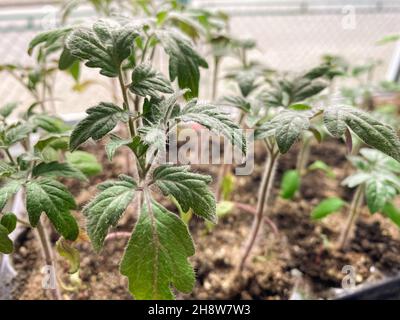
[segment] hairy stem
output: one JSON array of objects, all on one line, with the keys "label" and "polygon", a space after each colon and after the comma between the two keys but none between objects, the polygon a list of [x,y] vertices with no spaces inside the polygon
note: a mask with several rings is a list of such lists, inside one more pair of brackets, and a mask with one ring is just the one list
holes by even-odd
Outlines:
[{"label": "hairy stem", "polygon": [[[54,276],[56,277],[56,270],[52,252],[51,247],[47,233],[41,221],[38,222],[37,229],[38,233],[40,242],[41,244],[42,250],[46,265],[50,267],[52,272],[54,272]],[[55,287],[54,289],[50,289],[51,294],[53,299],[56,300],[62,300],[57,281],[57,278],[54,283]]]},{"label": "hairy stem", "polygon": [[[222,164],[219,169],[217,178],[216,187],[216,199],[218,203],[221,199],[222,191],[222,185],[224,178],[230,171],[232,167],[232,164]],[[242,110],[240,113],[238,123],[241,127],[245,118],[245,114]]]},{"label": "hairy stem", "polygon": [[4,149],[3,149],[5,153],[9,159],[12,164],[15,165],[16,165],[16,163],[12,156],[11,157],[11,153],[10,153],[8,148]]},{"label": "hairy stem", "polygon": [[244,68],[248,67],[247,66],[247,50],[245,49],[243,49],[242,54],[242,63]]},{"label": "hairy stem", "polygon": [[358,186],[353,197],[352,202],[350,208],[350,213],[344,229],[343,229],[339,239],[339,249],[343,249],[346,247],[348,240],[349,235],[352,228],[358,216],[360,208],[362,204],[364,195],[364,185],[359,185],[361,186]]},{"label": "hairy stem", "polygon": [[218,80],[219,66],[220,58],[215,56],[214,59],[214,65],[212,83],[212,101],[214,101],[216,99],[218,86]]},{"label": "hairy stem", "polygon": [[305,138],[302,143],[300,151],[298,155],[296,166],[298,173],[302,176],[305,174],[306,170],[306,166],[307,166],[310,154],[311,144],[311,139],[309,138]]},{"label": "hairy stem", "polygon": [[53,115],[57,113],[55,101],[54,96],[54,88],[55,86],[57,73],[54,73],[50,82],[51,83],[47,85],[47,88],[49,97],[49,101]]},{"label": "hairy stem", "polygon": [[328,105],[332,104],[334,99],[332,98],[334,98],[335,90],[335,86],[334,79],[332,79],[329,84],[328,89],[327,101],[326,101]]},{"label": "hairy stem", "polygon": [[[44,102],[39,105],[41,105],[42,112],[46,112],[45,102],[46,96],[46,84],[47,80],[46,77],[45,64],[43,64],[43,70],[42,68],[43,75],[42,92],[41,101],[43,101]],[[44,73],[43,71],[44,69]]]},{"label": "hairy stem", "polygon": [[[130,113],[129,102],[125,86],[123,78],[122,71],[120,70],[119,74],[118,72],[118,77],[122,94],[123,98],[123,108]],[[131,117],[129,117],[129,123],[128,121],[131,137],[133,137],[137,135],[137,131],[135,123]]]},{"label": "hairy stem", "polygon": [[141,58],[141,62],[142,64],[145,60],[147,51],[149,47],[151,39],[152,39],[153,35],[149,35],[151,36],[148,36],[143,49]]},{"label": "hairy stem", "polygon": [[[257,214],[257,212],[256,208],[255,208],[250,205],[238,202],[234,202],[235,207],[240,210],[242,210],[245,212],[255,215]],[[267,223],[275,235],[279,235],[279,231],[275,223],[267,216],[264,217],[264,218],[266,225]]]},{"label": "hairy stem", "polygon": [[131,234],[131,232],[121,231],[116,231],[118,232],[113,232],[108,234],[105,239],[105,242],[110,240],[112,241],[116,239],[126,238],[130,238]]},{"label": "hairy stem", "polygon": [[24,227],[31,228],[31,226],[29,222],[23,219],[17,217],[17,222],[24,226]]},{"label": "hairy stem", "polygon": [[[119,81],[122,94],[124,103],[123,104],[124,110],[130,112],[129,100],[128,97],[127,93],[127,89],[124,83],[123,75],[122,70],[120,70],[118,76]],[[137,130],[135,120],[136,122],[137,116],[136,114],[136,118],[132,118],[130,115],[129,118],[128,124],[131,137],[132,138],[136,136],[137,136]],[[136,170],[138,170],[138,174],[139,178],[142,177],[142,173],[141,166],[140,167],[139,159],[136,158]],[[129,156],[127,156],[127,162],[130,162]],[[128,170],[130,170],[130,165],[128,165]]]},{"label": "hairy stem", "polygon": [[[222,193],[222,187],[223,181],[225,177],[231,169],[231,165],[229,164],[222,164],[219,169],[218,174],[216,188],[216,199],[218,203],[221,199]],[[225,199],[224,199],[222,200],[227,200]]]},{"label": "hairy stem", "polygon": [[270,196],[275,174],[275,171],[279,156],[279,152],[273,152],[270,148],[268,151],[268,157],[259,191],[257,209],[250,233],[242,252],[237,269],[237,273],[241,272],[245,265],[247,259],[255,243],[263,218],[265,207],[267,203]]},{"label": "hairy stem", "polygon": [[37,93],[29,88],[27,84],[14,72],[10,70],[7,70],[10,75],[26,89],[31,95],[34,99],[36,103],[37,102],[41,105],[41,109],[44,110],[44,101],[42,101]]}]

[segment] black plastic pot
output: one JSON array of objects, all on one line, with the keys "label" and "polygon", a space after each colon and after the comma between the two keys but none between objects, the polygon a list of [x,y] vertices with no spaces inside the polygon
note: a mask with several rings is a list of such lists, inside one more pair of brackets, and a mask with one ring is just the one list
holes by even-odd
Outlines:
[{"label": "black plastic pot", "polygon": [[392,278],[386,279],[374,284],[369,285],[354,292],[336,298],[336,300],[400,300],[400,275]]}]

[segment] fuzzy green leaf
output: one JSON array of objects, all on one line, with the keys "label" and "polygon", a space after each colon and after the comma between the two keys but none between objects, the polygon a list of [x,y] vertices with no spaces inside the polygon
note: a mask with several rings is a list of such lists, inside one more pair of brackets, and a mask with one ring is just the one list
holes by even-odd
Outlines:
[{"label": "fuzzy green leaf", "polygon": [[262,98],[266,105],[270,107],[288,107],[293,104],[296,104],[305,100],[319,93],[327,87],[327,83],[320,80],[311,80],[305,76],[301,76],[293,79],[282,79],[278,81],[272,83],[272,88],[262,92]]},{"label": "fuzzy green leaf", "polygon": [[9,233],[7,228],[4,226],[0,224],[0,253],[7,254],[11,254],[13,251],[13,243],[11,239],[8,236]]},{"label": "fuzzy green leaf", "polygon": [[243,111],[247,113],[250,111],[251,107],[251,106],[248,100],[245,98],[241,96],[228,95],[230,96],[226,96],[221,99],[222,104],[232,107],[238,108]]},{"label": "fuzzy green leaf", "polygon": [[282,122],[281,125],[277,129],[275,135],[276,139],[279,149],[282,154],[286,153],[291,147],[299,138],[304,130],[308,129],[310,124],[308,118],[303,116],[298,115],[293,117],[283,118],[287,121]]},{"label": "fuzzy green leaf", "polygon": [[8,177],[14,173],[16,172],[16,168],[13,166],[12,166],[3,160],[0,160],[0,177]]},{"label": "fuzzy green leaf", "polygon": [[174,214],[155,202],[143,206],[141,213],[125,252],[121,265],[120,270],[122,274],[128,277],[129,281],[129,290],[136,299],[140,300],[163,299],[173,299],[174,297],[170,287],[172,285],[179,291],[187,293],[192,290],[195,280],[195,274],[192,267],[187,259],[195,253],[194,246],[186,225]]},{"label": "fuzzy green leaf", "polygon": [[72,153],[66,153],[66,161],[74,168],[78,170],[88,177],[98,174],[102,171],[102,166],[97,160],[95,156],[87,152],[81,151],[75,151]]},{"label": "fuzzy green leaf", "polygon": [[76,61],[78,61],[71,53],[69,49],[66,47],[64,47],[60,57],[59,60],[58,66],[60,70],[66,70],[70,68]]},{"label": "fuzzy green leaf", "polygon": [[252,70],[240,70],[236,75],[236,80],[238,84],[241,94],[245,97],[247,97],[251,92],[257,88],[256,80],[259,75],[259,73]]},{"label": "fuzzy green leaf", "polygon": [[148,151],[146,151],[150,154],[154,154],[154,152],[159,151],[163,154],[165,153],[166,149],[167,136],[165,130],[156,126],[154,127],[145,127],[140,130],[140,132],[142,135],[142,139],[144,143],[148,146]]},{"label": "fuzzy green leaf", "polygon": [[66,46],[70,51],[71,55],[81,60],[87,61],[85,65],[92,68],[100,68],[100,73],[105,76],[112,77],[118,76],[122,62],[130,55],[133,48],[135,38],[139,35],[137,27],[131,24],[122,24],[114,20],[99,19],[90,27],[80,27],[69,34],[66,40]]},{"label": "fuzzy green leaf", "polygon": [[32,123],[35,127],[39,127],[46,131],[50,133],[62,133],[69,130],[69,126],[65,124],[65,122],[61,119],[57,117],[42,114],[40,115],[36,115],[31,118]]},{"label": "fuzzy green leaf", "polygon": [[151,65],[144,63],[138,65],[133,69],[132,74],[132,81],[129,88],[133,93],[144,97],[149,96],[159,98],[159,92],[166,93],[173,93],[174,91],[169,80],[165,78],[163,74],[151,68]]},{"label": "fuzzy green leaf", "polygon": [[45,137],[37,142],[34,147],[35,151],[41,152],[45,150],[47,148],[51,148],[57,150],[66,150],[68,149],[69,137],[65,135],[53,134],[55,135],[50,135]]},{"label": "fuzzy green leaf", "polygon": [[15,194],[20,188],[22,184],[22,182],[18,180],[12,180],[3,185],[0,189],[0,210],[2,210],[5,206],[7,202],[13,194]]},{"label": "fuzzy green leaf", "polygon": [[354,187],[366,182],[367,181],[372,178],[371,174],[370,173],[362,172],[357,172],[349,176],[342,181],[342,185],[346,186],[350,188],[354,188]]},{"label": "fuzzy green leaf", "polygon": [[9,146],[17,142],[26,138],[27,138],[28,134],[32,132],[32,128],[33,129],[31,125],[26,123],[16,123],[6,129],[4,139],[4,143]]},{"label": "fuzzy green leaf", "polygon": [[292,95],[291,99],[292,103],[295,102],[299,102],[311,97],[319,93],[327,87],[327,83],[319,80],[310,81],[309,79],[303,78],[304,79],[294,81],[294,85],[292,89]]},{"label": "fuzzy green leaf", "polygon": [[207,103],[198,103],[195,99],[190,101],[176,117],[176,119],[185,122],[195,122],[218,134],[222,134],[235,146],[244,154],[246,153],[246,138],[245,136],[237,124],[230,118],[229,114],[220,111],[215,105]]},{"label": "fuzzy green leaf", "polygon": [[178,77],[178,84],[181,89],[189,88],[191,91],[186,93],[186,98],[198,96],[200,74],[199,67],[208,68],[208,64],[193,48],[193,46],[189,39],[188,39],[181,34],[174,31],[160,30],[156,32],[157,39],[159,39],[165,51],[169,56],[169,72],[170,80],[173,81]]},{"label": "fuzzy green leaf", "polygon": [[278,145],[279,149],[282,154],[286,153],[299,138],[304,130],[307,130],[310,126],[309,115],[308,111],[300,111],[286,110],[281,112],[276,116],[268,122],[260,127],[256,130],[255,135],[257,139],[262,139],[267,137],[274,136]]},{"label": "fuzzy green leaf", "polygon": [[28,54],[31,55],[35,47],[43,43],[45,47],[49,47],[52,45],[62,37],[63,37],[71,31],[71,27],[65,27],[67,28],[63,28],[47,31],[40,33],[33,38],[29,44],[28,50]]},{"label": "fuzzy green leaf", "polygon": [[208,185],[213,179],[209,176],[189,172],[189,166],[182,166],[162,165],[154,170],[153,177],[157,186],[158,186],[165,196],[172,195],[177,201],[184,212],[188,212],[190,208],[196,214],[204,218],[213,222],[216,222],[216,209],[215,198],[212,192],[209,190]]},{"label": "fuzzy green leaf", "polygon": [[63,150],[64,151],[68,150],[69,144],[69,135],[61,134],[52,134],[40,140],[36,143],[34,147],[35,155],[39,156],[44,162],[58,161],[60,157],[59,150]]},{"label": "fuzzy green leaf", "polygon": [[367,205],[371,213],[373,213],[381,211],[385,204],[393,198],[396,194],[396,190],[391,184],[386,181],[379,179],[370,179],[366,185],[365,194]]},{"label": "fuzzy green leaf", "polygon": [[110,141],[106,144],[105,148],[107,156],[110,162],[113,158],[117,149],[123,146],[125,146],[132,142],[131,140],[127,139],[122,139],[119,137],[115,135],[111,135],[110,137]]},{"label": "fuzzy green leaf", "polygon": [[107,181],[97,186],[102,191],[85,207],[83,212],[87,219],[87,230],[93,246],[96,251],[100,251],[103,245],[104,240],[110,227],[116,226],[122,214],[133,200],[137,184],[132,178],[121,174],[118,181]]},{"label": "fuzzy green leaf", "polygon": [[355,108],[349,107],[332,107],[325,110],[324,115],[324,123],[330,134],[336,137],[341,137],[345,132],[346,128],[351,129],[363,142],[392,157],[396,160],[400,162],[400,141],[394,129],[393,128],[378,121],[372,116],[367,113]]},{"label": "fuzzy green leaf", "polygon": [[[359,152],[367,161],[369,167],[373,167],[377,170],[383,170],[390,171],[396,173],[400,173],[400,162],[397,161],[381,152],[380,151],[368,148],[361,148]],[[362,163],[358,164],[362,166]]]},{"label": "fuzzy green leaf", "polygon": [[399,227],[400,227],[400,213],[399,209],[395,207],[392,203],[386,203],[382,210],[382,213],[386,216]]},{"label": "fuzzy green leaf", "polygon": [[0,224],[7,228],[8,232],[8,233],[12,233],[15,229],[17,224],[17,219],[16,215],[10,212],[8,212],[3,215],[0,220]]},{"label": "fuzzy green leaf", "polygon": [[37,165],[33,168],[32,175],[36,177],[37,176],[59,177],[74,178],[81,180],[87,180],[86,176],[79,170],[75,168],[68,163],[60,163],[56,161],[45,163],[43,162]]},{"label": "fuzzy green leaf", "polygon": [[13,111],[18,105],[16,102],[11,102],[6,104],[0,108],[0,116],[4,117],[2,118],[7,118]]},{"label": "fuzzy green leaf", "polygon": [[125,111],[112,103],[101,102],[100,104],[94,107],[87,109],[86,112],[88,116],[78,123],[71,134],[70,141],[70,151],[74,150],[90,138],[97,140],[101,138],[113,129],[119,121],[127,122],[129,118],[129,114]]},{"label": "fuzzy green leaf", "polygon": [[71,215],[70,210],[75,208],[75,202],[72,196],[64,185],[57,181],[49,178],[45,178],[43,179],[29,181],[26,186],[26,205],[30,223],[34,228],[38,223],[42,212],[45,212],[57,231],[65,238],[69,240],[75,240],[80,232],[75,218]]}]

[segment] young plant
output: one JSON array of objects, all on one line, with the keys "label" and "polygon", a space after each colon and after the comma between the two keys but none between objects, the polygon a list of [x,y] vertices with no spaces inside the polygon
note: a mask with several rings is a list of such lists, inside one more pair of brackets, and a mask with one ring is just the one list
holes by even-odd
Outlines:
[{"label": "young plant", "polygon": [[[320,93],[329,87],[329,97],[332,93],[333,89],[333,82],[336,77],[344,74],[344,68],[341,61],[338,57],[330,56],[324,56],[321,64],[314,68],[297,76],[286,76],[271,83],[271,87],[261,93],[261,98],[267,107],[284,107],[285,109],[298,110],[298,111],[311,109],[310,105],[323,99]],[[301,146],[297,157],[296,168],[285,172],[281,184],[281,196],[286,199],[292,199],[300,187],[301,183],[301,177],[306,174],[309,160],[311,145],[314,137],[320,143],[324,134],[321,123],[314,121],[308,130],[304,132],[301,138]],[[327,100],[330,101],[330,96]]]},{"label": "young plant", "polygon": [[[43,113],[56,113],[55,106],[54,90],[56,81],[57,69],[68,71],[77,82],[79,75],[79,63],[64,51],[62,53],[64,35],[70,30],[67,28],[59,29],[57,34],[45,32],[31,41],[28,50],[28,55],[34,55],[35,67],[10,64],[0,65],[0,71],[6,72],[27,90],[34,100],[32,107],[39,105]],[[61,52],[58,59],[54,59],[54,55]]]},{"label": "young plant", "polygon": [[268,156],[259,190],[257,210],[248,239],[243,249],[237,268],[237,273],[241,271],[244,267],[247,259],[254,245],[266,210],[265,206],[269,200],[275,175],[275,171],[280,155],[288,152],[295,142],[303,135],[304,131],[309,130],[312,126],[312,122],[318,117],[322,117],[324,125],[329,134],[335,137],[340,138],[346,136],[348,140],[351,135],[345,132],[351,131],[367,144],[393,158],[398,161],[400,160],[400,141],[394,129],[375,120],[370,114],[352,107],[344,106],[332,106],[324,109],[298,110],[283,110],[270,120],[261,125],[256,129],[255,136],[256,139],[261,139],[265,142]]},{"label": "young plant", "polygon": [[[312,109],[308,104],[309,101],[328,87],[330,79],[333,77],[333,68],[329,63],[324,63],[308,71],[293,77],[286,76],[271,83],[271,88],[262,92],[262,100],[267,107],[282,107],[286,109],[301,110]],[[318,123],[314,123],[302,138],[302,144],[297,158],[296,169],[292,176],[298,175],[297,180],[304,174],[308,161],[311,141],[314,136],[319,142],[321,138],[321,134],[318,128]]]},{"label": "young plant", "polygon": [[[247,116],[246,122],[250,127],[257,126],[257,124],[270,118],[274,113],[279,112],[282,108],[287,110],[302,111],[310,110],[311,108],[307,103],[308,100],[318,94],[326,88],[328,83],[323,78],[331,71],[330,67],[324,64],[294,77],[286,76],[274,80],[268,79],[269,87],[263,89],[252,99],[227,97],[227,101],[232,101],[230,105],[240,107]],[[316,121],[303,133],[301,138],[302,144],[298,157],[296,170],[291,170],[285,173],[282,183],[282,190],[281,195],[285,198],[292,198],[300,186],[300,177],[304,172],[304,168],[308,160],[311,140],[313,136],[320,141],[321,134],[317,127]]]},{"label": "young plant", "polygon": [[[339,248],[343,249],[347,244],[351,233],[352,227],[356,222],[364,201],[364,198],[371,214],[379,212],[391,219],[394,223],[400,227],[400,215],[392,201],[400,192],[400,180],[399,176],[400,170],[400,163],[392,158],[377,150],[366,148],[360,149],[360,156],[349,156],[349,160],[357,171],[345,179],[341,184],[350,188],[355,188],[355,192],[349,209],[349,213],[347,222],[344,226],[339,239]],[[331,199],[323,202],[315,208],[312,214],[312,219],[320,219],[330,214],[339,210],[344,203],[340,198],[334,201]]]},{"label": "young plant", "polygon": [[[248,61],[248,51],[255,49],[255,42],[249,39],[241,40],[227,37],[224,49],[229,49],[234,52],[234,56],[239,60],[239,65],[232,68],[225,76],[225,78],[232,81],[236,84],[238,92],[228,94],[219,99],[224,106],[238,109],[239,113],[238,122],[239,126],[244,127],[246,118],[251,110],[251,105],[258,103],[258,98],[256,95],[256,91],[264,81],[266,76],[272,71],[266,68],[254,61]],[[227,164],[223,164],[220,168],[218,175],[216,186],[216,193],[217,201],[225,200],[229,200],[229,196],[232,192],[235,184],[234,177],[231,172],[232,165]]]},{"label": "young plant", "polygon": [[[100,252],[110,228],[116,226],[127,207],[136,201],[138,218],[120,265],[120,272],[129,279],[129,290],[136,299],[173,299],[172,286],[183,292],[191,292],[196,276],[188,260],[194,253],[194,246],[186,225],[178,216],[168,210],[155,199],[161,196],[173,197],[185,213],[189,211],[211,222],[216,222],[216,208],[214,196],[207,186],[211,181],[210,176],[190,172],[189,167],[164,163],[170,134],[179,122],[194,122],[225,136],[244,152],[245,140],[237,125],[231,121],[227,114],[221,112],[217,106],[192,99],[181,104],[182,97],[189,98],[198,93],[199,66],[205,66],[206,62],[193,48],[191,43],[177,31],[158,27],[150,22],[139,25],[132,24],[128,19],[100,19],[89,25],[77,26],[67,36],[65,46],[72,56],[84,61],[87,67],[100,69],[100,75],[118,79],[123,99],[122,105],[103,101],[87,110],[87,117],[76,125],[70,137],[69,148],[74,151],[91,138],[97,140],[109,136],[106,150],[110,161],[118,147],[128,147],[135,159],[135,174],[121,174],[118,180],[106,181],[98,185],[99,194],[87,204],[83,211],[87,221],[87,231],[95,250]],[[170,80],[149,63],[148,47],[153,40],[163,45],[170,58],[169,64]],[[119,124],[126,125],[130,136],[121,137],[110,133]],[[132,61],[136,61],[130,76],[131,82],[126,83],[123,74],[124,67]],[[189,86],[192,90],[173,91],[171,82],[177,78],[179,86]],[[131,107],[130,95],[144,98],[142,104]],[[137,43],[148,43],[142,47]]]},{"label": "young plant", "polygon": [[343,97],[347,100],[347,103],[360,107],[362,109],[369,111],[373,111],[375,108],[375,104],[372,93],[375,87],[374,82],[374,75],[375,71],[381,62],[377,60],[371,60],[363,64],[349,67],[348,73],[348,77],[354,81],[352,82],[356,82],[356,86],[348,86],[341,88],[341,93]]},{"label": "young plant", "polygon": [[[0,177],[1,181],[0,194],[0,208],[1,212],[0,227],[0,252],[10,254],[13,250],[13,245],[8,235],[15,229],[17,222],[26,227],[36,228],[46,264],[56,274],[52,249],[47,233],[47,224],[41,215],[44,213],[55,230],[65,239],[69,241],[75,241],[79,234],[79,227],[71,211],[76,208],[75,202],[72,196],[65,186],[56,179],[60,177],[87,180],[86,176],[77,165],[68,161],[62,161],[65,156],[64,152],[68,146],[68,133],[69,127],[63,123],[61,119],[41,113],[37,115],[31,107],[17,122],[9,121],[8,118],[16,106],[9,104],[0,109],[1,122],[0,131],[0,147],[4,155],[4,159],[0,161]],[[19,192],[23,192],[25,196],[25,205],[28,218],[26,222],[24,218],[19,217],[5,209],[8,202]],[[62,298],[55,280],[55,289],[51,291],[53,298],[58,299]],[[79,164],[85,164],[86,168],[92,167],[90,162],[83,161]],[[32,145],[32,135],[38,141]],[[97,162],[91,163],[98,166]]]}]

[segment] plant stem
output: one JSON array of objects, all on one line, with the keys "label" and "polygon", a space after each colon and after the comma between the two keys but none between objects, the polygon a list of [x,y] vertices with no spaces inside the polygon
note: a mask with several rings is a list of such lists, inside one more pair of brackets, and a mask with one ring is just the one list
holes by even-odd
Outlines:
[{"label": "plant stem", "polygon": [[[255,208],[250,205],[238,202],[234,202],[235,207],[240,210],[242,210],[248,213],[255,215],[257,214],[257,212],[256,208]],[[273,221],[267,216],[265,216],[264,219],[265,221],[269,226],[275,235],[279,235],[279,231],[277,227]]]},{"label": "plant stem", "polygon": [[[139,95],[136,95],[134,101],[134,106],[135,110],[139,115],[142,115],[143,111],[141,101],[141,99]],[[142,126],[142,120],[141,116],[139,116],[138,119],[139,126]]]},{"label": "plant stem", "polygon": [[150,44],[151,38],[154,36],[152,35],[151,35],[147,37],[142,53],[141,62],[142,64],[145,60],[146,54]]},{"label": "plant stem", "polygon": [[306,167],[309,159],[310,151],[310,145],[311,139],[307,137],[305,137],[302,142],[300,151],[298,155],[296,166],[296,168],[301,177],[302,176],[304,175],[306,171]]},{"label": "plant stem", "polygon": [[[232,164],[222,164],[218,172],[216,187],[216,199],[218,203],[221,199],[222,191],[222,185],[224,178],[231,169],[232,168]],[[245,118],[245,113],[241,110],[238,122],[239,126],[242,126],[243,122]]]},{"label": "plant stem", "polygon": [[[121,69],[118,74],[118,78],[119,80],[120,86],[122,93],[124,103],[123,104],[123,108],[130,113],[129,102],[125,86],[122,74],[122,73]],[[137,135],[137,132],[135,122],[131,119],[133,118],[129,117],[129,123],[128,121],[131,137],[133,137]]]},{"label": "plant stem", "polygon": [[348,240],[349,235],[353,225],[357,219],[360,207],[362,205],[364,193],[364,185],[359,185],[361,186],[358,186],[353,197],[352,202],[350,208],[350,213],[344,229],[343,229],[339,239],[339,249],[343,249],[346,247]]},{"label": "plant stem", "polygon": [[247,53],[246,49],[243,49],[242,54],[242,63],[244,68],[248,67],[247,66]]},{"label": "plant stem", "polygon": [[27,85],[17,74],[10,70],[8,70],[8,73],[25,88],[31,95],[34,99],[36,103],[37,101],[41,106],[42,110],[44,110],[44,102],[42,101],[37,93],[30,89],[29,88]]},{"label": "plant stem", "polygon": [[219,66],[220,58],[216,56],[215,55],[214,59],[213,79],[212,80],[212,100],[213,102],[216,98],[218,86],[218,78]]},{"label": "plant stem", "polygon": [[155,45],[152,49],[150,56],[150,61],[152,62],[154,59],[156,50],[156,46]]},{"label": "plant stem", "polygon": [[16,165],[16,163],[12,156],[11,155],[8,148],[4,149],[4,151],[12,164],[15,165]]},{"label": "plant stem", "polygon": [[332,104],[333,102],[334,95],[335,91],[335,86],[334,79],[332,79],[329,84],[328,89],[327,101],[326,101],[328,105]]},{"label": "plant stem", "polygon": [[[222,193],[222,187],[223,181],[225,177],[230,170],[231,169],[231,165],[227,164],[222,164],[220,168],[219,168],[216,186],[216,199],[218,203],[221,199]],[[224,198],[223,200],[225,200]]]},{"label": "plant stem", "polygon": [[[42,250],[46,265],[51,267],[52,273],[53,271],[56,278],[56,270],[54,262],[50,244],[49,242],[47,233],[41,221],[38,222],[37,229],[38,233],[40,242],[41,244]],[[56,279],[55,284],[55,289],[49,289],[51,290],[52,298],[55,300],[62,300],[57,281],[57,279]]]},{"label": "plant stem", "polygon": [[268,149],[268,157],[259,191],[257,209],[250,233],[240,258],[240,261],[237,268],[237,273],[241,272],[245,265],[247,259],[255,243],[263,218],[265,206],[267,203],[270,196],[275,174],[275,171],[279,156],[279,152],[275,152],[274,153],[272,149]]},{"label": "plant stem", "polygon": [[46,96],[46,66],[44,62],[41,70],[43,73],[42,94],[41,101],[43,101],[44,102],[40,104],[41,106],[42,112],[45,113],[46,111],[45,103],[44,103]]},{"label": "plant stem", "polygon": [[[127,112],[131,112],[130,111],[129,101],[126,89],[127,91],[126,85],[125,87],[122,71],[120,69],[118,76],[119,81],[122,94],[124,103],[123,102],[123,107]],[[137,130],[135,121],[140,116],[136,114],[134,119],[130,115],[129,117],[128,124],[131,138],[137,136]],[[139,178],[142,177],[142,172],[141,167],[139,161],[140,160],[136,158],[136,163],[137,175]],[[127,157],[127,168],[129,172],[130,170],[130,160],[128,155]],[[133,149],[132,148],[133,153],[135,154]],[[138,112],[138,110],[134,111]],[[135,108],[136,109],[136,105]]]},{"label": "plant stem", "polygon": [[23,219],[17,217],[17,222],[28,228],[31,228],[31,226],[29,222]]},{"label": "plant stem", "polygon": [[129,238],[131,236],[131,232],[122,231],[118,231],[116,232],[110,233],[106,236],[105,241],[105,242],[111,240],[119,239],[124,238]]}]

